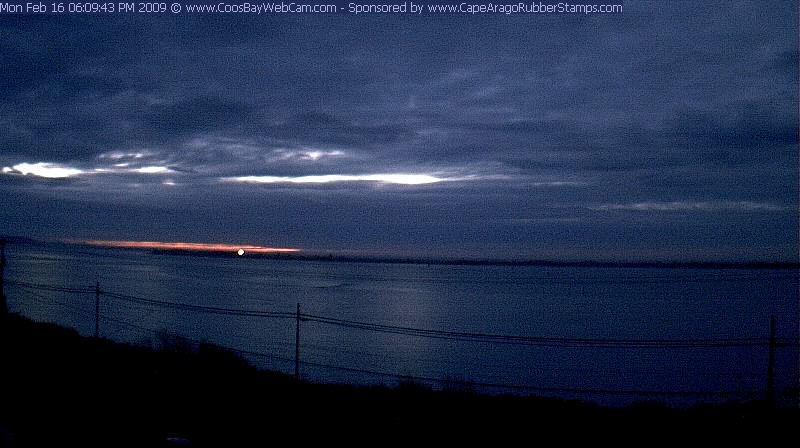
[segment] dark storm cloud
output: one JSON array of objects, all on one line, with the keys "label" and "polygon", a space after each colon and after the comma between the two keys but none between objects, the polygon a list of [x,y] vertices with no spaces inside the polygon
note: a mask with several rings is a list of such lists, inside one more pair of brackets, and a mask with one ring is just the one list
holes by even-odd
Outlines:
[{"label": "dark storm cloud", "polygon": [[225,129],[246,121],[253,112],[252,107],[245,103],[221,98],[198,97],[183,100],[170,104],[158,104],[151,107],[145,112],[142,125],[155,129],[165,134],[190,135],[220,128]]},{"label": "dark storm cloud", "polygon": [[[733,257],[796,256],[797,235],[798,91],[797,10],[788,2],[763,7],[751,2],[629,2],[622,16],[472,17],[180,17],[4,17],[0,24],[0,127],[0,186],[10,206],[26,207],[29,217],[3,216],[0,225],[43,235],[54,232],[48,223],[49,210],[59,210],[61,232],[90,236],[99,229],[114,229],[105,239],[133,237],[149,229],[165,238],[208,239],[216,235],[263,244],[278,237],[311,247],[412,249],[420,245],[452,253],[515,250],[520,254],[623,256],[619,241],[629,241],[632,253],[676,254],[695,245],[711,245]],[[100,212],[96,221],[77,218],[83,203],[91,211],[108,206],[119,220],[110,228]],[[152,209],[171,210],[162,221],[144,219]]]}]

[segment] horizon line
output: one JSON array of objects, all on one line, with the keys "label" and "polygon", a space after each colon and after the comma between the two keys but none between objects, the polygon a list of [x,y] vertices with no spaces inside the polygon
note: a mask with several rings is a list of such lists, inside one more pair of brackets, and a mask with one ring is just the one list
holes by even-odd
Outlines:
[{"label": "horizon line", "polygon": [[354,261],[388,261],[448,264],[546,264],[569,265],[702,265],[727,265],[732,266],[755,265],[764,265],[800,266],[800,259],[767,259],[755,257],[749,258],[736,257],[723,259],[657,258],[602,258],[587,256],[583,257],[545,258],[533,255],[523,256],[495,257],[454,255],[398,254],[376,253],[369,250],[360,251],[333,249],[313,249],[269,247],[247,244],[143,241],[78,239],[39,239],[15,235],[0,235],[0,239],[7,243],[15,241],[19,243],[38,244],[60,244],[127,249],[147,249],[193,253],[223,253],[228,252],[237,253],[239,249],[249,253],[267,256],[274,255],[295,255],[300,259],[330,259]]}]

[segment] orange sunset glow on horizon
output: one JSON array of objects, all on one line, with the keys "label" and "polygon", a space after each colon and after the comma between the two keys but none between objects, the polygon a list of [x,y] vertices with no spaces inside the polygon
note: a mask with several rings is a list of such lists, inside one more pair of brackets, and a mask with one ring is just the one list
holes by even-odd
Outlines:
[{"label": "orange sunset glow on horizon", "polygon": [[242,256],[246,253],[293,253],[300,252],[302,249],[292,248],[276,248],[251,245],[239,245],[216,243],[165,242],[141,241],[99,240],[65,240],[69,244],[78,244],[103,247],[124,248],[151,249],[176,250],[218,252],[232,252]]}]

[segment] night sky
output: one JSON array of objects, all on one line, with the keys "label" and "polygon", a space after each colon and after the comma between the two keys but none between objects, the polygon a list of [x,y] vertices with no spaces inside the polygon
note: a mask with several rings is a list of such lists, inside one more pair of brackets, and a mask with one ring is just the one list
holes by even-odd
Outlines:
[{"label": "night sky", "polygon": [[81,239],[234,243],[296,248],[310,251],[455,257],[620,260],[798,260],[798,1],[639,1],[627,0],[622,15],[460,16],[167,15],[51,16],[0,15],[0,233],[48,240]]}]

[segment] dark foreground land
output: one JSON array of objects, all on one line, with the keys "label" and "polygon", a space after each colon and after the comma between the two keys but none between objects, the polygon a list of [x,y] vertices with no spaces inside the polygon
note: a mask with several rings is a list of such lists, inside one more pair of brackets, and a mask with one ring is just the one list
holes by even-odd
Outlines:
[{"label": "dark foreground land", "polygon": [[235,355],[207,344],[189,348],[175,343],[160,351],[82,337],[73,331],[11,315],[0,320],[0,446],[181,446],[302,446],[335,443],[376,446],[454,444],[501,446],[526,446],[602,439],[648,445],[657,442],[737,441],[794,446],[800,413],[797,409],[770,410],[764,403],[734,404],[679,410],[651,404],[626,408],[604,408],[587,403],[536,397],[489,396],[463,392],[434,392],[423,387],[405,384],[394,388],[317,385],[298,382],[282,374],[257,370]]}]

